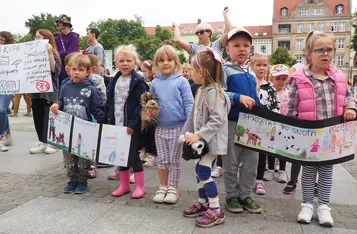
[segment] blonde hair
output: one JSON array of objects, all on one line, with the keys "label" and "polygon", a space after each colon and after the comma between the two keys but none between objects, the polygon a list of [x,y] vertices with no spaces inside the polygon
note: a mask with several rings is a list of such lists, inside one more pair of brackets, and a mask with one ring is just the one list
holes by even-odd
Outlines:
[{"label": "blonde hair", "polygon": [[[253,66],[254,66],[256,62],[257,59],[266,59],[268,63],[269,66],[270,66],[269,56],[267,54],[261,53],[254,53],[251,57],[250,55],[249,61],[252,67]],[[270,67],[269,67],[268,72],[266,77],[265,78],[266,81],[269,81],[269,78],[271,81],[270,72]]]},{"label": "blonde hair", "polygon": [[91,68],[91,63],[89,57],[78,52],[74,53],[73,54],[70,58],[67,66],[70,67],[71,67],[73,63],[77,63],[79,68],[82,68],[87,70],[88,72]]},{"label": "blonde hair", "polygon": [[158,63],[163,57],[165,55],[169,58],[173,59],[176,65],[175,69],[175,73],[180,74],[181,74],[182,69],[181,68],[181,64],[178,56],[175,50],[172,46],[168,45],[164,45],[158,49],[155,55],[154,60],[155,73],[160,74],[161,74],[161,72],[158,66]]},{"label": "blonde hair", "polygon": [[207,30],[211,31],[211,35],[212,35],[214,31],[213,30],[212,26],[209,24],[205,22],[203,22],[199,24],[196,26],[195,32],[197,32],[203,30]]},{"label": "blonde hair", "polygon": [[192,68],[191,64],[187,63],[186,63],[182,65],[182,69],[186,69],[191,70]]},{"label": "blonde hair", "polygon": [[134,61],[137,68],[138,64],[140,65],[140,61],[139,56],[137,52],[137,50],[135,46],[131,44],[127,44],[129,45],[122,45],[118,46],[115,50],[115,63],[117,67],[117,59],[120,54],[123,54],[131,56],[134,58]]}]

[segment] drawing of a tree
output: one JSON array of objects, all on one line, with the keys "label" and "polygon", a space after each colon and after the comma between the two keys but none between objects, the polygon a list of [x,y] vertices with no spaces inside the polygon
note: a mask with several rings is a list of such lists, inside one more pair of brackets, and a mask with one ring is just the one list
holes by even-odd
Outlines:
[{"label": "drawing of a tree", "polygon": [[239,124],[236,128],[236,134],[238,138],[238,141],[240,141],[240,137],[243,137],[245,133],[245,129],[244,126],[240,125]]}]

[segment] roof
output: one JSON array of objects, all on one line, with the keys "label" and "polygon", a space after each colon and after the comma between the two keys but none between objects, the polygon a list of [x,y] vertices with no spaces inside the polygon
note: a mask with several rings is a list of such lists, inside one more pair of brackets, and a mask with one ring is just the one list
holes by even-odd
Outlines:
[{"label": "roof", "polygon": [[265,25],[261,26],[244,26],[244,28],[248,30],[251,34],[254,40],[255,39],[263,39],[272,38],[272,25]]},{"label": "roof", "polygon": [[[305,0],[274,0],[273,18],[276,19],[285,18],[289,18],[291,14],[291,13],[298,5],[299,4]],[[350,16],[351,12],[351,9],[350,0],[321,0],[322,1],[323,1],[328,5],[332,12],[334,12],[334,15],[336,15],[336,6],[340,4],[344,5],[344,12],[343,14],[339,14],[339,16]],[[288,8],[288,15],[286,16],[281,16],[280,10],[284,7]],[[319,2],[320,0],[316,0],[314,1]]]}]

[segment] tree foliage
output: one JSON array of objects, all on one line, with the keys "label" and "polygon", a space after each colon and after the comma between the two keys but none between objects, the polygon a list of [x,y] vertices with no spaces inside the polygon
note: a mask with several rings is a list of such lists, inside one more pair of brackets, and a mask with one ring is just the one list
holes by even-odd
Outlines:
[{"label": "tree foliage", "polygon": [[57,31],[57,27],[55,21],[57,20],[57,16],[53,16],[52,14],[46,13],[40,13],[40,15],[32,15],[32,18],[29,18],[25,23],[25,28],[26,26],[29,30],[29,34],[34,38],[36,34],[36,32],[40,29],[46,29],[52,32],[53,33]]},{"label": "tree foliage", "polygon": [[288,49],[284,48],[277,48],[274,53],[270,56],[270,62],[272,65],[279,64],[285,64],[291,67],[297,63],[297,60],[291,57],[289,53]]}]

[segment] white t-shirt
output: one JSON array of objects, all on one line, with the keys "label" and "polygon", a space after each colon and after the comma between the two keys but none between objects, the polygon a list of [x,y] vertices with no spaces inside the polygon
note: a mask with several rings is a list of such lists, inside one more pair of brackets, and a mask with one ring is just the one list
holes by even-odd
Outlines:
[{"label": "white t-shirt", "polygon": [[114,104],[115,102],[114,109],[115,121],[115,125],[124,126],[125,121],[124,116],[124,111],[125,103],[129,94],[129,90],[130,86],[131,76],[126,77],[120,76],[116,83],[115,87]]}]

